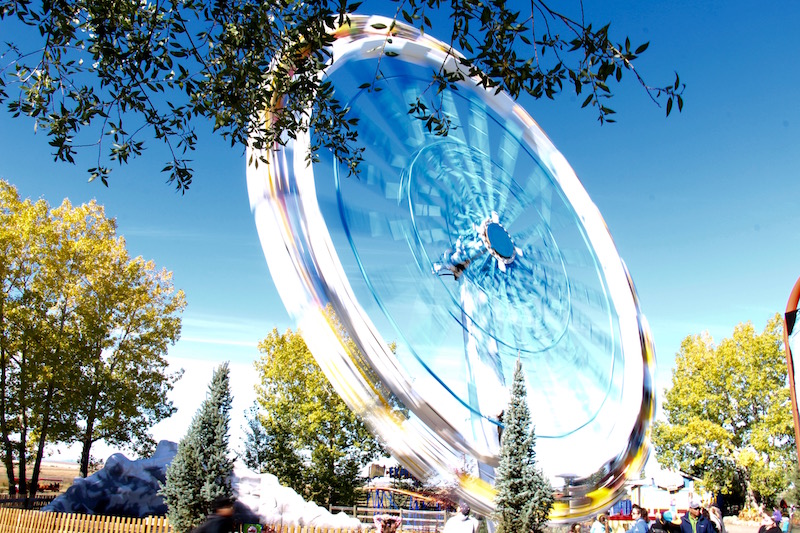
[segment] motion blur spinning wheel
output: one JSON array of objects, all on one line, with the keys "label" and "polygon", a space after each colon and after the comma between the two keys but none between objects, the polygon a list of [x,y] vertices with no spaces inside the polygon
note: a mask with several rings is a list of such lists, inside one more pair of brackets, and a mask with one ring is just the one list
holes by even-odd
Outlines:
[{"label": "motion blur spinning wheel", "polygon": [[[329,154],[309,167],[305,160],[314,132],[264,154],[270,164],[247,169],[251,202],[270,270],[283,300],[324,372],[350,407],[363,416],[388,444],[394,456],[416,476],[453,480],[476,511],[488,514],[493,508],[493,467],[497,466],[502,415],[517,357],[523,362],[537,437],[537,461],[561,491],[551,518],[569,520],[603,511],[621,495],[627,473],[638,472],[646,459],[648,428],[654,412],[652,381],[654,357],[650,336],[630,279],[602,219],[569,165],[527,113],[507,96],[482,89],[469,79],[437,96],[452,124],[448,137],[435,136],[407,111],[418,95],[429,95],[430,72],[444,63],[455,68],[443,44],[399,23],[387,41],[388,19],[353,16],[351,25],[338,29],[325,75],[358,122],[359,142],[366,147],[360,177],[350,177]],[[326,309],[331,309],[359,350],[350,351]],[[359,86],[375,77],[378,60],[383,77],[369,90]],[[476,465],[470,474],[463,472],[471,457]]]}]

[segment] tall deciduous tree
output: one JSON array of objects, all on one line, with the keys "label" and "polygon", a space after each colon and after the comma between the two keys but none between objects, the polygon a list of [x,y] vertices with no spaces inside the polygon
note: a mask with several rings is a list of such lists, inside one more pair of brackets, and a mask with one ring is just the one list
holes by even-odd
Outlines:
[{"label": "tall deciduous tree", "polygon": [[794,469],[794,435],[780,316],[776,315],[769,320],[763,332],[757,334],[751,322],[738,324],[731,337],[716,345],[708,335],[693,335],[685,338],[675,359],[671,388],[667,390],[663,408],[667,421],[659,421],[654,425],[653,440],[659,463],[701,477],[706,488],[715,492],[730,493],[735,486],[741,484],[745,490],[750,506],[758,502],[768,502],[786,486],[786,475]]},{"label": "tall deciduous tree", "polygon": [[[75,430],[68,414],[74,410],[75,398],[65,386],[75,375],[75,366],[69,358],[68,341],[72,331],[69,319],[75,303],[69,299],[75,278],[76,261],[72,261],[72,242],[66,242],[59,230],[61,226],[58,216],[54,216],[45,202],[20,201],[15,188],[0,180],[0,264],[3,286],[0,295],[0,385],[2,389],[0,427],[2,434],[4,462],[11,492],[28,493],[28,479],[32,478],[31,495],[35,493],[46,440],[61,441],[68,440]],[[30,476],[26,467],[33,459],[33,472]],[[13,471],[16,462],[19,471]]]},{"label": "tall deciduous tree", "polygon": [[81,353],[80,389],[84,391],[85,400],[78,405],[78,419],[82,425],[80,439],[82,444],[81,475],[87,476],[92,443],[102,440],[111,445],[131,448],[144,456],[153,450],[155,444],[147,429],[174,412],[172,405],[163,400],[181,374],[167,375],[168,362],[165,357],[169,345],[178,339],[181,323],[178,313],[184,306],[183,296],[176,297],[172,290],[171,273],[157,270],[153,263],[139,258],[125,261],[124,242],[118,241],[112,247],[111,261],[102,264],[88,274],[89,282],[78,306],[79,327],[74,350]]},{"label": "tall deciduous tree", "polygon": [[256,367],[260,375],[260,384],[257,388],[257,398],[262,413],[261,420],[269,439],[269,471],[278,476],[279,480],[307,498],[323,505],[334,504],[352,504],[358,484],[358,471],[369,461],[379,456],[382,450],[380,443],[369,432],[362,421],[345,405],[319,368],[299,333],[288,330],[283,334],[274,329],[259,345],[262,356]]},{"label": "tall deciduous tree", "polygon": [[177,531],[188,531],[201,523],[209,512],[211,502],[218,496],[231,497],[233,493],[231,482],[233,463],[229,448],[229,430],[232,399],[229,381],[229,368],[227,362],[215,369],[206,398],[194,418],[184,438],[179,442],[177,454],[168,468],[166,474],[166,481],[161,490],[171,523]]},{"label": "tall deciduous tree", "polygon": [[[0,180],[0,402],[0,432],[4,463],[12,492],[17,485],[22,493],[34,493],[46,445],[59,442],[83,442],[86,461],[81,462],[84,475],[92,443],[100,439],[124,446],[148,440],[148,428],[174,411],[166,396],[178,376],[166,374],[166,346],[178,339],[184,299],[182,292],[174,290],[168,272],[156,270],[152,263],[129,258],[122,238],[116,236],[115,221],[106,217],[102,207],[93,202],[75,208],[67,201],[53,210],[43,201],[21,200],[12,185]],[[33,461],[33,473],[28,476],[27,465]]]},{"label": "tall deciduous tree", "polygon": [[520,361],[516,363],[509,405],[503,417],[504,427],[501,437],[500,461],[496,474],[496,511],[495,516],[499,533],[523,533],[540,532],[544,530],[554,499],[552,487],[542,471],[537,467],[535,449],[536,438],[528,406],[524,372]]},{"label": "tall deciduous tree", "polygon": [[[665,103],[667,113],[683,104],[680,80],[659,87],[648,86],[633,65],[648,44],[633,45],[629,38],[613,39],[609,25],[594,25],[584,20],[582,0],[575,0],[574,6],[554,5],[547,1],[431,0],[376,1],[320,0],[312,2],[235,0],[166,2],[67,0],[59,2],[0,0],[0,21],[3,35],[17,35],[16,42],[0,45],[0,97],[12,115],[31,116],[40,130],[48,132],[57,159],[72,162],[80,144],[97,147],[98,163],[88,171],[107,184],[110,163],[124,163],[143,152],[145,134],[165,143],[171,156],[164,169],[180,190],[190,186],[192,173],[186,151],[195,147],[194,118],[203,116],[234,143],[244,147],[252,135],[256,147],[270,146],[313,128],[320,144],[355,171],[361,157],[354,121],[320,74],[330,57],[325,48],[333,41],[332,29],[347,23],[349,13],[384,13],[442,39],[466,55],[454,55],[458,70],[440,69],[431,75],[431,91],[412,106],[410,112],[444,134],[448,120],[437,97],[441,88],[470,76],[487,88],[507,91],[514,98],[521,94],[552,99],[564,90],[577,94],[584,107],[591,105],[601,122],[611,122],[614,111],[609,106],[612,84],[630,74],[657,104]],[[278,108],[282,109],[268,125],[261,122],[254,110]],[[375,72],[372,79],[360,80],[368,85],[382,74]]]}]

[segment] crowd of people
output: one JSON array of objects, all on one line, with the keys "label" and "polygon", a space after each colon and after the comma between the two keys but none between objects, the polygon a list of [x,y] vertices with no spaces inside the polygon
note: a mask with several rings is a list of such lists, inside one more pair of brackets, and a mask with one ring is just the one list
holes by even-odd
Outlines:
[{"label": "crowd of people", "polygon": [[[670,511],[656,512],[653,519],[650,519],[648,511],[635,503],[631,509],[631,518],[633,522],[625,533],[727,533],[720,509],[716,506],[704,507],[698,500],[692,500],[689,505],[688,511],[681,517]],[[759,529],[756,533],[787,533],[789,520],[784,518],[780,510],[776,509],[772,514],[764,513]],[[610,533],[611,530],[607,514],[599,514],[592,524],[589,533]],[[577,523],[570,526],[570,533],[581,533],[582,525]]]},{"label": "crowd of people", "polygon": [[[632,505],[631,510],[632,523],[625,533],[727,533],[720,509],[714,506],[703,507],[699,501],[694,500],[689,503],[688,511],[680,518],[670,511],[656,512],[653,519],[650,519],[648,510],[637,504]],[[219,497],[212,502],[211,513],[203,524],[191,533],[225,533],[234,530],[235,499]],[[443,533],[478,533],[479,521],[470,515],[470,508],[468,503],[460,501],[457,513],[446,522]],[[771,515],[765,512],[757,533],[787,533],[788,518],[784,519],[782,512],[776,508]],[[396,533],[400,524],[399,517],[391,515],[375,515],[374,520],[377,533]],[[595,518],[588,533],[612,533],[607,514],[600,514]],[[570,533],[582,533],[582,524],[575,523],[570,526]]]}]

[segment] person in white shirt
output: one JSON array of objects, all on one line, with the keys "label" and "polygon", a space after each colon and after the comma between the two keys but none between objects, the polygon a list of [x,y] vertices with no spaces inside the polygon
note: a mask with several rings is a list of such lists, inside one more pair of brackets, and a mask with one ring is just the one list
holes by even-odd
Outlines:
[{"label": "person in white shirt", "polygon": [[459,502],[458,512],[454,516],[448,519],[444,527],[443,533],[477,533],[479,525],[478,520],[470,516],[470,506],[465,502]]},{"label": "person in white shirt", "polygon": [[599,514],[596,518],[592,524],[590,529],[590,533],[607,533],[607,516],[604,514]]},{"label": "person in white shirt", "polygon": [[726,529],[720,509],[716,506],[712,506],[708,508],[709,513],[709,517],[711,521],[715,526],[718,533],[727,533]]}]

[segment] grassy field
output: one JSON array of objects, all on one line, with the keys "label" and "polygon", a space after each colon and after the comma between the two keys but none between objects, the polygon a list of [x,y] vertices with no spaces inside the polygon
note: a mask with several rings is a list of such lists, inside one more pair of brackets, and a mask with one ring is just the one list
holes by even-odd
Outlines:
[{"label": "grassy field", "polygon": [[[60,484],[59,492],[64,492],[72,483],[75,477],[79,477],[79,465],[75,462],[67,462],[43,461],[40,476],[40,482],[43,480],[57,480]],[[4,469],[0,469],[0,493],[8,493],[8,480]],[[30,478],[32,471],[32,466],[28,467],[27,474]],[[52,492],[45,492],[44,494],[52,494]]]}]

